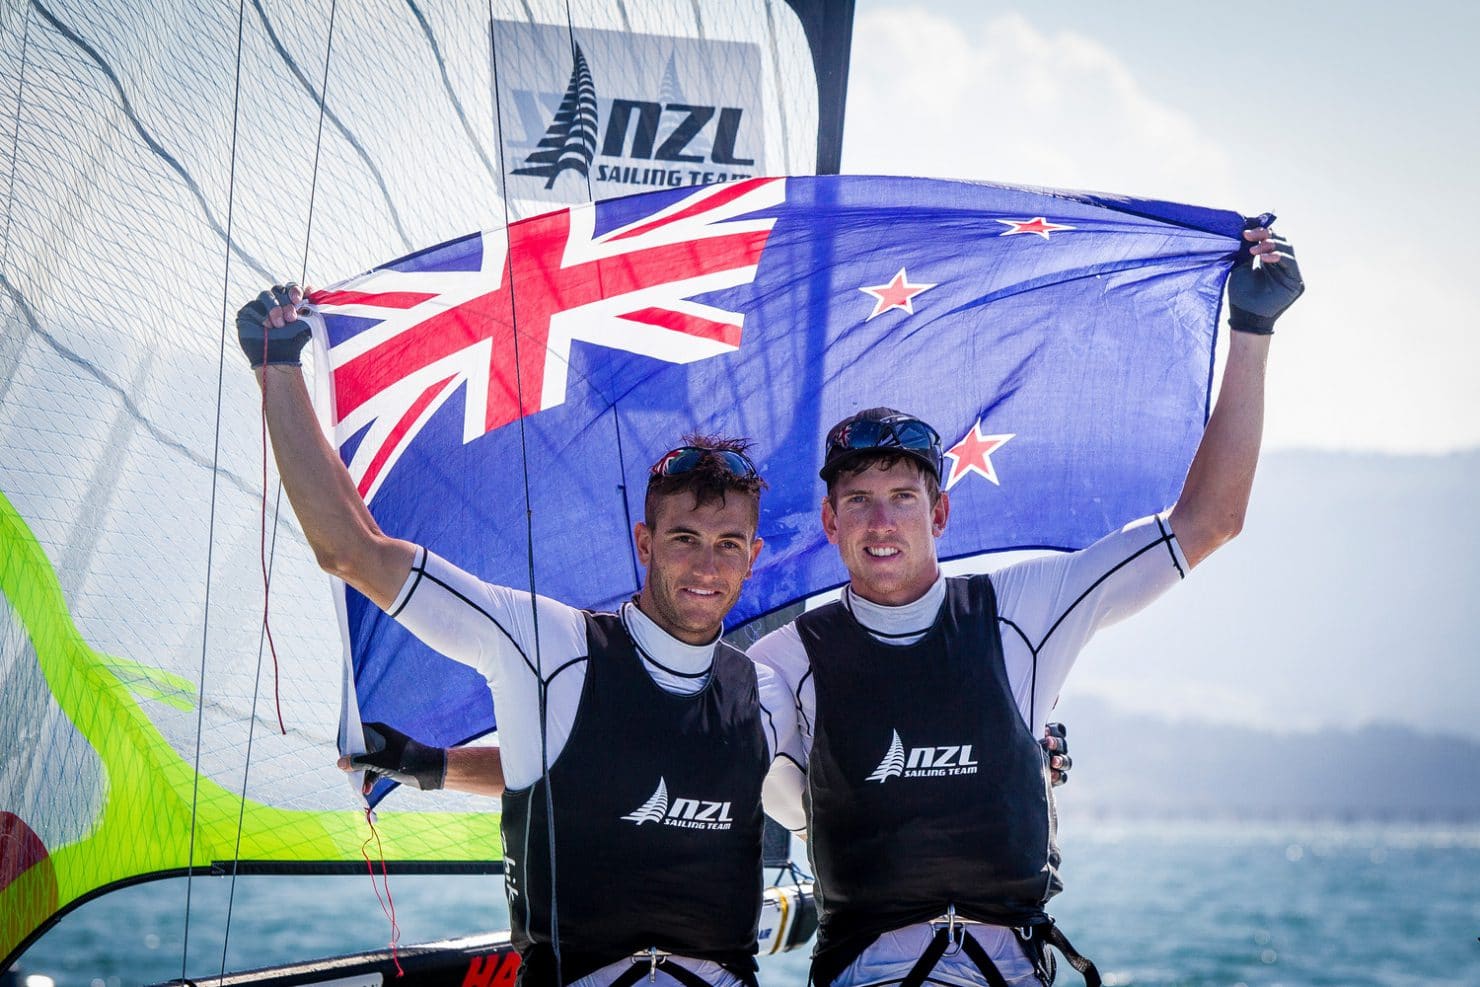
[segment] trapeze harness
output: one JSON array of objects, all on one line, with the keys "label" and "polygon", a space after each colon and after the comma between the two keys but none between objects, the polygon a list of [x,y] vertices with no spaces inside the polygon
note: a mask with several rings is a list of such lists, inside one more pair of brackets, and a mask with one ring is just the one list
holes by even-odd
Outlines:
[{"label": "trapeze harness", "polygon": [[1040,980],[1051,983],[1054,966],[1044,947],[1052,945],[1095,987],[1100,975],[1069,943],[1042,906],[1061,889],[1044,754],[1022,719],[1007,681],[992,580],[984,575],[946,580],[946,599],[934,624],[917,643],[901,646],[882,644],[839,602],[805,613],[795,621],[814,676],[816,699],[815,731],[808,771],[810,802],[809,851],[817,878],[820,927],[812,967],[812,983],[827,987],[884,932],[930,921],[937,933],[902,985],[918,987],[947,952],[965,951],[993,987],[1007,982],[965,925],[979,922],[1014,928]]},{"label": "trapeze harness", "polygon": [[[717,644],[708,685],[693,696],[673,695],[657,686],[642,666],[636,646],[617,615],[587,613],[589,661],[575,726],[558,759],[534,785],[504,795],[502,827],[512,939],[521,956],[521,987],[556,987],[557,960],[552,942],[551,910],[558,914],[561,976],[566,984],[628,956],[634,963],[611,987],[627,987],[651,976],[658,967],[685,987],[708,987],[708,983],[668,956],[715,961],[748,984],[755,984],[758,916],[763,887],[761,786],[769,763],[753,665],[740,650]],[[545,787],[549,784],[554,808],[555,908],[551,907],[552,869]]]}]

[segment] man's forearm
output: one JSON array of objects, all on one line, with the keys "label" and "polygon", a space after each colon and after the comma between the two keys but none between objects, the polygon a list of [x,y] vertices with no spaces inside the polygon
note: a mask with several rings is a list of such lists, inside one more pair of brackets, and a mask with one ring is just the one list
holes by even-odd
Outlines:
[{"label": "man's forearm", "polygon": [[291,365],[268,365],[256,371],[263,393],[275,460],[289,499],[318,561],[325,570],[347,581],[383,608],[389,606],[408,574],[415,550],[410,545],[384,537],[358,493],[351,478],[321,430],[311,404],[300,367]]},{"label": "man's forearm", "polygon": [[1171,526],[1190,565],[1195,566],[1241,530],[1249,502],[1262,440],[1266,370],[1271,336],[1232,331],[1229,352],[1218,397],[1171,518]]},{"label": "man's forearm", "polygon": [[501,761],[501,750],[496,747],[460,747],[447,749],[446,774],[444,788],[475,794],[500,797],[504,794],[506,786]]}]

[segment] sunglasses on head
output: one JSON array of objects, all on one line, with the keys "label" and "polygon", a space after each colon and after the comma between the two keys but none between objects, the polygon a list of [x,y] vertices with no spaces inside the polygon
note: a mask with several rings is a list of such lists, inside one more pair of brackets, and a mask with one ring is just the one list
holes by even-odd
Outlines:
[{"label": "sunglasses on head", "polygon": [[833,429],[826,439],[825,461],[829,462],[846,453],[863,451],[901,449],[925,454],[936,466],[938,474],[942,454],[940,436],[930,425],[914,417],[902,414],[890,416],[880,420],[853,420]]},{"label": "sunglasses on head", "polygon": [[650,473],[651,478],[680,476],[698,468],[708,456],[738,480],[749,480],[759,476],[752,462],[743,453],[692,446],[684,446],[669,451],[652,466]]}]

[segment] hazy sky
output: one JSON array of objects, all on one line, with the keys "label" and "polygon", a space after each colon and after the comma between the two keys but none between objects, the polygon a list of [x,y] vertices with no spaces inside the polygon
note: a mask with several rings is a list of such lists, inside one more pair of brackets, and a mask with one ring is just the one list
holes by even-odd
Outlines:
[{"label": "hazy sky", "polygon": [[1280,327],[1271,366],[1267,445],[1438,453],[1480,445],[1480,388],[1472,380],[1480,363],[1480,252],[1468,232],[1480,215],[1474,176],[1480,173],[1480,67],[1471,50],[1480,33],[1480,6],[1451,3],[1324,2],[1223,5],[1155,1],[1113,5],[1072,0],[1033,3],[857,1],[843,170],[982,179],[1150,195],[1256,214],[1267,209],[1280,215],[1277,227],[1297,245],[1309,291]]},{"label": "hazy sky", "polygon": [[[1273,351],[1265,447],[1435,453],[1480,447],[1480,289],[1480,252],[1468,232],[1480,218],[1480,63],[1469,50],[1480,36],[1480,7],[1451,3],[1109,4],[1067,0],[1033,3],[858,1],[845,132],[844,171],[937,175],[1141,194],[1255,213],[1270,209],[1298,248],[1309,289],[1280,325]],[[1144,711],[1289,729],[1393,720],[1421,729],[1476,733],[1475,610],[1464,603],[1480,591],[1475,526],[1467,521],[1465,488],[1480,458],[1420,460],[1386,471],[1375,459],[1266,459],[1245,534],[1157,606],[1092,641],[1065,697],[1096,695]]]}]

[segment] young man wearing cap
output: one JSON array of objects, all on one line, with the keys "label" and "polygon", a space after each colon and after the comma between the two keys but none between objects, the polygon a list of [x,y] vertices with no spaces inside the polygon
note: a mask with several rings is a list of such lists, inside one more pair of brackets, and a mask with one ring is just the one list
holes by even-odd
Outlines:
[{"label": "young man wearing cap", "polygon": [[1304,290],[1295,264],[1261,228],[1245,234],[1259,263],[1236,266],[1229,283],[1232,339],[1219,397],[1177,503],[1169,512],[1131,523],[1082,551],[1029,560],[988,575],[946,579],[937,564],[936,544],[950,517],[950,498],[942,491],[940,438],[927,423],[888,408],[868,409],[837,424],[826,437],[822,524],[851,575],[840,601],[808,613],[754,644],[750,656],[777,669],[794,688],[807,767],[809,851],[818,882],[820,926],[812,977],[818,985],[1021,984],[1052,979],[1044,943],[1055,945],[1094,984],[1099,976],[1068,944],[1042,909],[1059,887],[1051,805],[1041,752],[1034,740],[1079,651],[1095,630],[1140,610],[1238,532],[1247,505],[1260,443],[1266,358],[1273,322]]},{"label": "young man wearing cap", "polygon": [[502,818],[506,885],[515,942],[522,956],[521,985],[624,986],[638,981],[692,987],[753,985],[761,890],[761,788],[773,757],[795,743],[795,706],[780,678],[720,641],[723,619],[736,600],[762,544],[756,536],[761,481],[740,442],[694,438],[665,455],[650,471],[644,520],[634,526],[635,548],[648,574],[638,595],[614,614],[594,614],[481,580],[419,546],[382,534],[316,422],[297,360],[309,331],[296,315],[301,289],[291,284],[264,293],[237,314],[240,340],[264,387],[267,419],[282,480],[320,565],[361,592],[432,647],[484,674],[499,712],[501,749],[430,749],[383,725],[367,725],[372,754],[354,763],[421,788],[449,787],[493,793],[507,783]]}]

